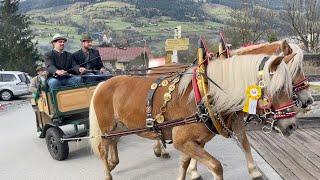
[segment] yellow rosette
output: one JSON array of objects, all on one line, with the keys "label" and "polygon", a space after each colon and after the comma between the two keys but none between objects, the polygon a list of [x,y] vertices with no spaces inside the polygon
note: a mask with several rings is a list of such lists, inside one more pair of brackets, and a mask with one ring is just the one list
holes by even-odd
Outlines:
[{"label": "yellow rosette", "polygon": [[261,87],[260,87],[256,85],[251,85],[246,88],[246,99],[245,104],[243,110],[245,112],[251,114],[256,114],[257,102],[258,100],[261,96]]}]

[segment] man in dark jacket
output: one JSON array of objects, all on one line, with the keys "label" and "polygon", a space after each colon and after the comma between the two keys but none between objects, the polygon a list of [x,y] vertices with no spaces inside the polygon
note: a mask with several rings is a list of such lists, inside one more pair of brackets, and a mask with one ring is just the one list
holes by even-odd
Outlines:
[{"label": "man in dark jacket", "polygon": [[73,58],[81,74],[86,74],[91,71],[92,73],[97,74],[102,74],[106,72],[106,70],[104,67],[98,50],[92,49],[92,41],[93,41],[89,34],[85,33],[84,35],[83,33],[81,40],[80,40],[82,44],[82,48],[74,53],[73,54]]},{"label": "man in dark jacket", "polygon": [[51,43],[53,46],[53,50],[50,51],[45,54],[45,62],[47,69],[48,73],[48,85],[51,90],[56,89],[62,86],[75,86],[80,84],[81,80],[81,78],[76,76],[72,76],[72,74],[76,74],[79,70],[72,58],[72,54],[66,51],[64,51],[64,44],[68,40],[59,34],[55,34],[52,39]]}]

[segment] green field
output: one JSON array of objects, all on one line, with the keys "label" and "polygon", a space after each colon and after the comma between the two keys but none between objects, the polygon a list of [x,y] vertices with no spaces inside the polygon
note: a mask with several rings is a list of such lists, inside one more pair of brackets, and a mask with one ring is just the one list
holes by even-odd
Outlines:
[{"label": "green field", "polygon": [[[122,11],[130,13],[137,13],[140,11],[132,5],[122,2],[112,1],[108,1],[94,4],[83,3],[77,3],[61,8],[49,8],[30,11],[26,13],[31,17],[32,23],[31,27],[36,36],[35,40],[39,42],[40,51],[44,48],[50,48],[50,40],[54,33],[61,33],[69,39],[68,46],[71,51],[76,50],[79,46],[79,42],[81,31],[88,31],[85,29],[92,29],[92,27],[97,26],[101,28],[107,27],[112,30],[113,33],[119,33],[123,31],[129,31],[138,33],[147,39],[156,40],[153,42],[147,42],[158,51],[163,49],[165,40],[169,38],[173,38],[174,33],[173,31],[176,26],[180,25],[182,28],[182,35],[185,36],[189,34],[198,35],[207,35],[212,36],[217,35],[220,29],[226,25],[215,22],[208,21],[202,22],[181,22],[173,20],[169,17],[163,16],[153,20],[154,22],[150,23],[150,19],[141,16],[135,17],[132,21],[128,21],[129,17],[121,15]],[[224,16],[226,12],[227,8],[222,6],[211,8],[215,6],[208,6],[206,10],[211,16]],[[111,15],[116,9],[121,14]],[[139,22],[139,26],[134,25]]]},{"label": "green field", "polygon": [[230,17],[229,14],[230,13],[232,9],[228,7],[221,5],[213,4],[209,4],[205,6],[204,7],[205,12],[206,12],[213,17],[224,21]]}]

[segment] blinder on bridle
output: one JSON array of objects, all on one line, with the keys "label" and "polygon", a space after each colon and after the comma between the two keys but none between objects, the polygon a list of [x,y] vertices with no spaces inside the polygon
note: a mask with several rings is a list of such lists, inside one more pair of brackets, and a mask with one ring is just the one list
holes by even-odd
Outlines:
[{"label": "blinder on bridle", "polygon": [[293,84],[293,94],[292,99],[295,103],[296,106],[300,108],[305,108],[298,96],[297,94],[300,90],[301,91],[305,89],[308,89],[310,85],[308,79],[309,78],[305,78],[299,82],[295,84]]}]

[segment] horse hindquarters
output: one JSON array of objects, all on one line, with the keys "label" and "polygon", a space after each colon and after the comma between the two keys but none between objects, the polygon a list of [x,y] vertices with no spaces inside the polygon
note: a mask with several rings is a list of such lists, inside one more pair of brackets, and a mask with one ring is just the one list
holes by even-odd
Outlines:
[{"label": "horse hindquarters", "polygon": [[[190,159],[188,158],[193,158],[199,161],[205,165],[211,172],[215,178],[217,180],[223,179],[223,169],[221,163],[206,151],[204,148],[205,143],[209,141],[213,136],[207,128],[201,123],[195,123],[187,125],[175,127],[173,129],[173,144],[176,149],[185,154],[184,158],[182,158],[180,166],[180,173],[178,179],[184,179],[187,169],[188,165],[186,166],[187,161],[189,165]],[[189,130],[192,129],[192,131]]]},{"label": "horse hindquarters", "polygon": [[[111,170],[117,165],[119,161],[117,151],[117,140],[101,138],[101,135],[108,132],[112,130],[116,124],[114,120],[113,104],[112,99],[112,92],[108,92],[109,88],[107,82],[99,84],[95,90],[92,97],[90,107],[89,116],[90,128],[91,146],[95,154],[99,155],[103,162],[105,167],[105,173],[106,179],[112,179]],[[109,161],[108,163],[109,147],[111,147],[110,151],[111,155],[110,163]]]}]

